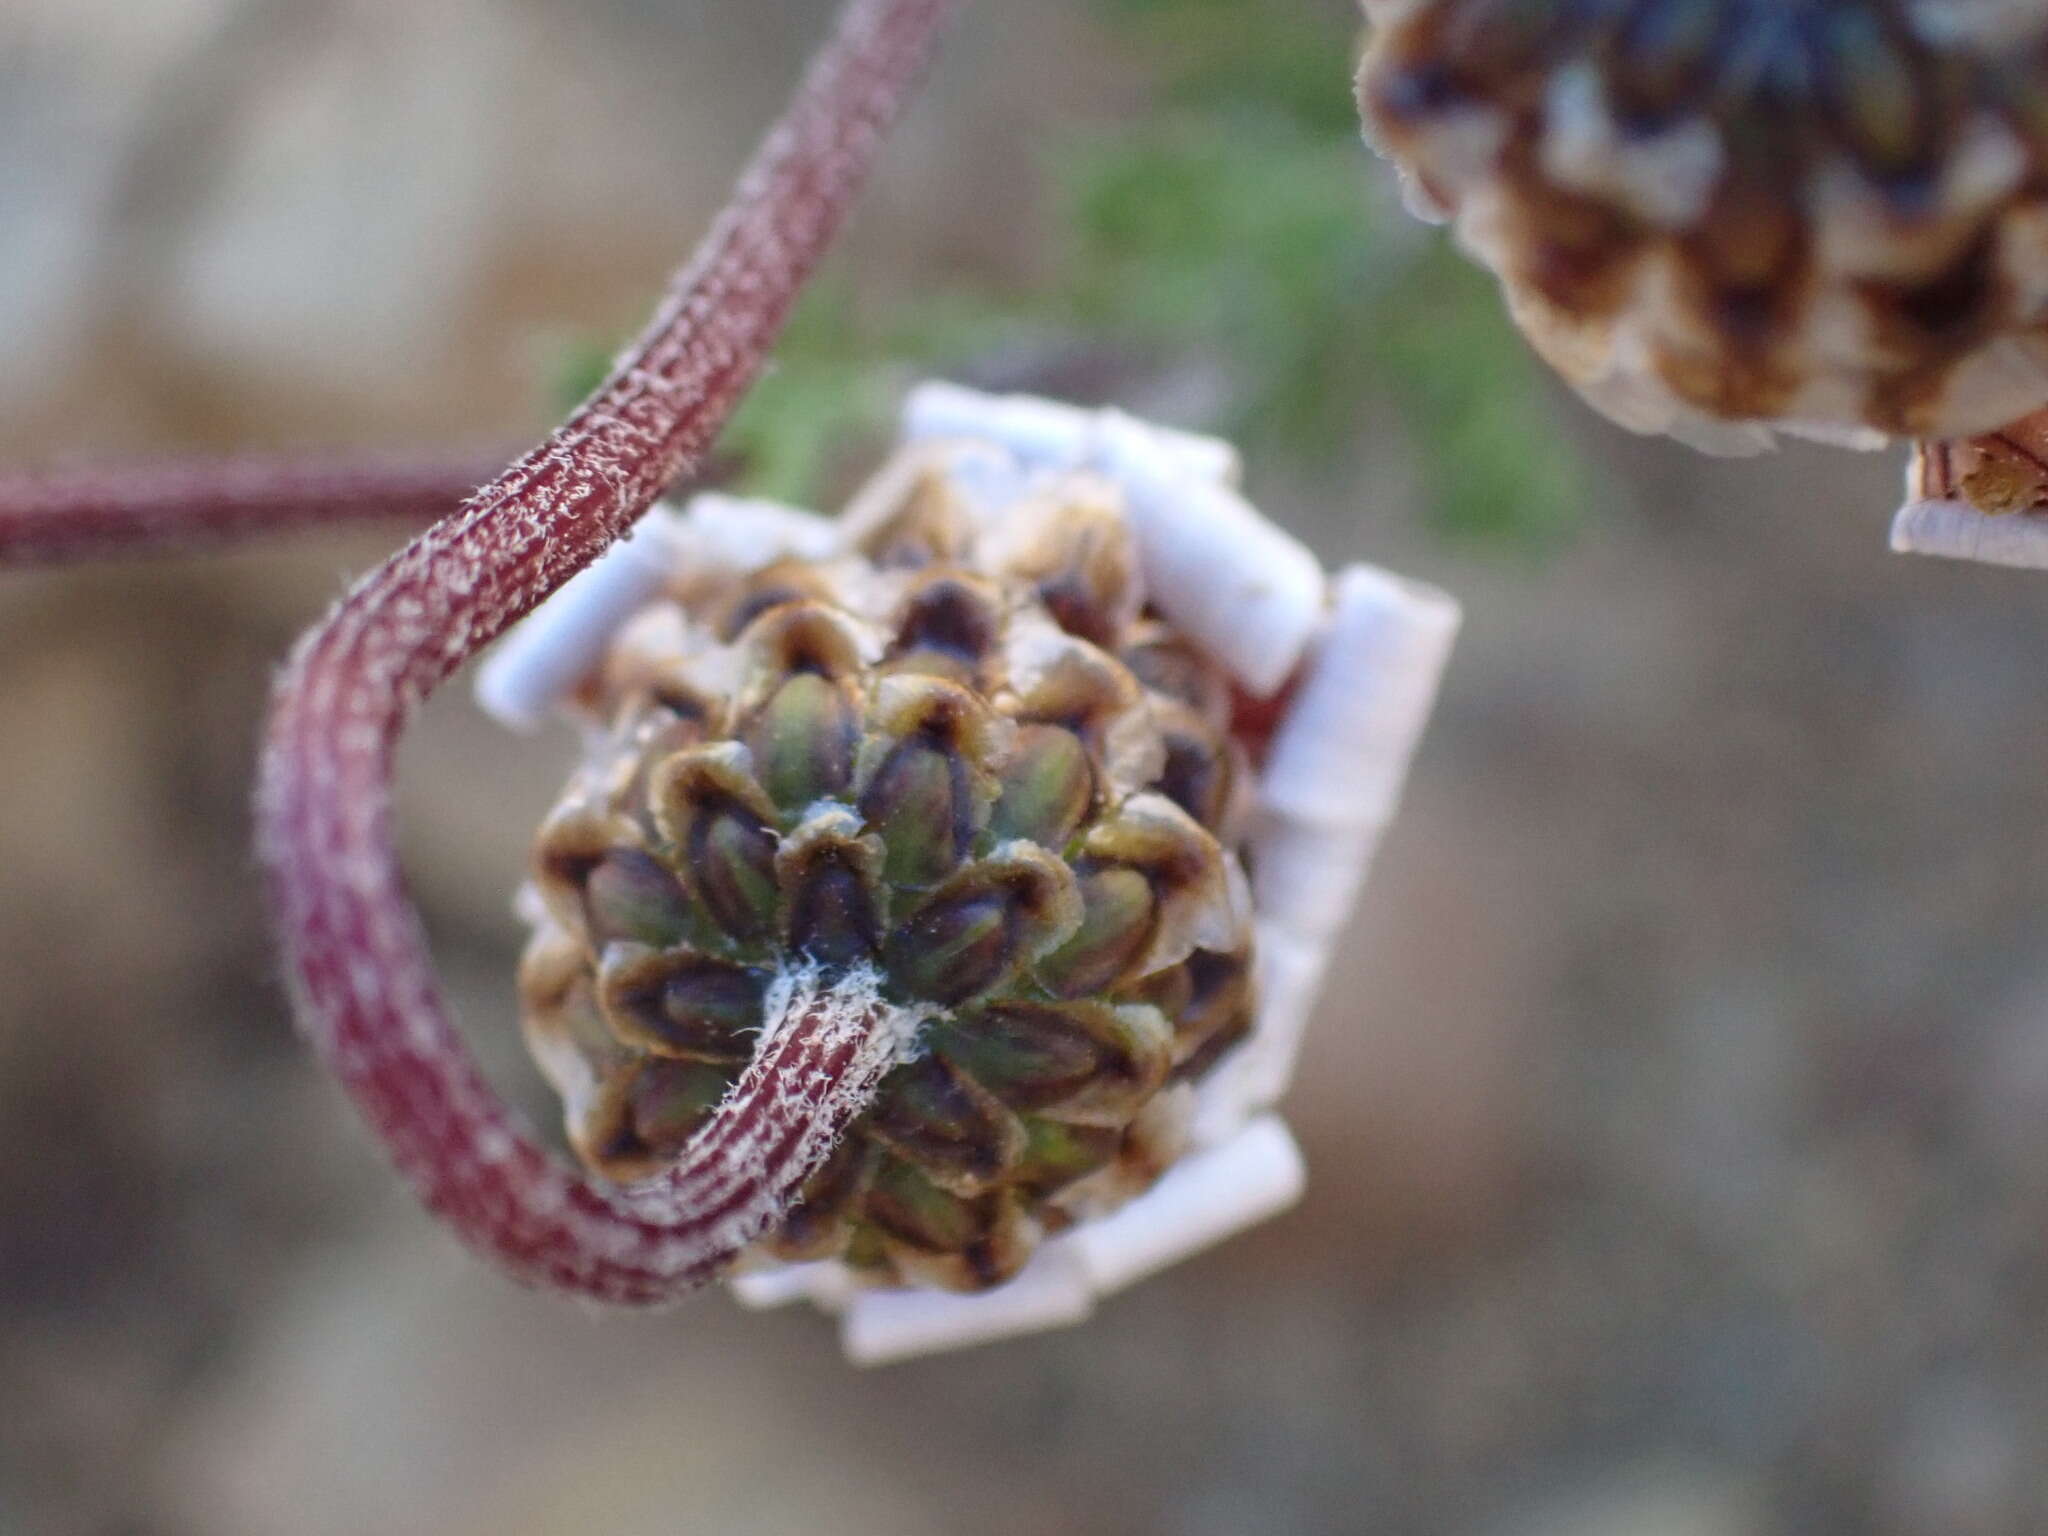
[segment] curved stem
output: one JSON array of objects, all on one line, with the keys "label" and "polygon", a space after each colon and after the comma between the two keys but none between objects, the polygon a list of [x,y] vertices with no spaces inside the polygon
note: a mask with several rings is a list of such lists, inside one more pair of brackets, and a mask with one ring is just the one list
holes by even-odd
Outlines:
[{"label": "curved stem", "polygon": [[458,666],[621,535],[664,486],[695,466],[759,365],[803,283],[838,226],[955,0],[850,0],[832,39],[742,179],[733,200],[614,376],[552,437],[363,581],[301,642],[277,688],[262,757],[258,805],[259,851],[302,1027],[429,1207],[516,1276],[610,1302],[659,1303],[697,1286],[786,1205],[873,1088],[864,1064],[890,1045],[874,1011],[804,1009],[769,1042],[675,1170],[628,1192],[588,1179],[536,1146],[483,1079],[447,1015],[391,843],[390,774],[399,734],[419,703]]},{"label": "curved stem", "polygon": [[235,458],[0,475],[0,566],[50,566],[105,559],[197,553],[267,533],[348,523],[427,522],[450,514],[503,467],[503,456],[466,455],[457,457],[335,456],[313,458]]}]

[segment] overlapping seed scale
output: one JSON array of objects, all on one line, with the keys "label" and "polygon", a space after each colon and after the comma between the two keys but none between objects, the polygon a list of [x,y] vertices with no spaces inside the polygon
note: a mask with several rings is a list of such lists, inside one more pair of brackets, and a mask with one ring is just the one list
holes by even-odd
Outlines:
[{"label": "overlapping seed scale", "polygon": [[905,1158],[881,1158],[861,1204],[860,1223],[851,1236],[845,1257],[853,1267],[884,1272],[898,1279],[953,1290],[982,1290],[1012,1277],[1031,1254],[1042,1227],[1026,1210],[1020,1190],[1003,1188],[968,1196],[949,1191]]},{"label": "overlapping seed scale", "polygon": [[720,639],[731,643],[745,633],[754,622],[781,606],[800,603],[830,608],[838,606],[839,590],[826,570],[816,563],[788,557],[771,563],[736,583],[726,598],[707,615],[707,624]]},{"label": "overlapping seed scale", "polygon": [[1150,792],[1133,796],[1087,831],[1072,864],[1081,897],[1082,917],[1070,936],[1035,967],[1035,981],[1054,996],[1070,998],[1110,993],[1160,969],[1179,963],[1199,948],[1234,952],[1248,942],[1246,914],[1240,909],[1223,852],[1216,839],[1166,796]]},{"label": "overlapping seed scale", "polygon": [[899,672],[879,678],[864,722],[852,779],[853,799],[867,827],[885,843],[885,878],[904,891],[934,887],[974,856],[999,788],[995,769],[1006,735],[1003,723],[976,692],[939,677]]},{"label": "overlapping seed scale", "polygon": [[936,677],[985,694],[998,683],[1005,606],[1000,590],[985,578],[952,565],[942,565],[914,577],[903,594],[890,629],[891,636],[881,665],[881,671]]},{"label": "overlapping seed scale", "polygon": [[540,833],[534,863],[535,885],[556,923],[582,940],[592,957],[616,940],[658,946],[684,942],[701,933],[701,919],[680,879],[651,847],[639,824],[621,813],[574,801],[552,814]]},{"label": "overlapping seed scale", "polygon": [[977,539],[976,521],[944,467],[936,461],[908,455],[888,467],[846,514],[847,523],[864,530],[855,547],[878,570],[917,570],[936,565],[959,567],[970,564]]},{"label": "overlapping seed scale", "polygon": [[745,1063],[762,1022],[762,1003],[771,977],[767,971],[683,947],[663,950],[621,941],[606,947],[597,972],[597,995],[602,1012],[615,1037],[630,1049],[655,1055],[732,1065]]},{"label": "overlapping seed scale", "polygon": [[[1010,1113],[1048,1115],[1066,1123],[1121,1127],[1163,1083],[1172,1064],[1175,1031],[1163,1013],[1151,1003],[1069,1002],[1013,997],[960,1013],[931,1032],[929,1058],[970,1079]],[[1011,1163],[1024,1154],[1021,1140],[1012,1151]]]},{"label": "overlapping seed scale", "polygon": [[522,964],[521,989],[526,1001],[525,1030],[530,1051],[562,1100],[569,1141],[586,1163],[622,1183],[659,1171],[703,1119],[730,1083],[731,1067],[722,1063],[672,1056],[651,1056],[619,1034],[579,943],[557,928],[538,934]]},{"label": "overlapping seed scale", "polygon": [[1074,475],[1036,497],[1007,510],[986,541],[983,558],[995,574],[1028,590],[1060,630],[1111,651],[1122,641],[1138,613],[1143,597],[1135,544],[1123,511],[1121,493],[1113,484],[1087,475]]}]

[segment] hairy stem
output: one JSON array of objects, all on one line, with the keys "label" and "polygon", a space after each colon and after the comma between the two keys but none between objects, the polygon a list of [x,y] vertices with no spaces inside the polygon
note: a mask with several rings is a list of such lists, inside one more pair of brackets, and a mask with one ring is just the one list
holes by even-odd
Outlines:
[{"label": "hairy stem", "polygon": [[105,559],[198,553],[259,535],[347,523],[406,522],[423,524],[448,515],[503,467],[503,455],[400,457],[237,458],[0,475],[0,566],[50,566]]},{"label": "hairy stem", "polygon": [[301,642],[276,690],[260,769],[258,845],[301,1026],[429,1207],[517,1277],[605,1301],[655,1304],[694,1289],[782,1209],[872,1091],[872,1054],[889,1048],[876,1011],[808,1008],[761,1046],[755,1061],[674,1170],[628,1192],[587,1178],[536,1146],[484,1080],[447,1015],[391,843],[390,776],[397,739],[419,703],[459,665],[620,536],[666,485],[695,467],[758,367],[806,278],[841,222],[955,0],[850,0],[833,37],[740,182],[732,201],[615,374],[554,435],[361,583]]}]

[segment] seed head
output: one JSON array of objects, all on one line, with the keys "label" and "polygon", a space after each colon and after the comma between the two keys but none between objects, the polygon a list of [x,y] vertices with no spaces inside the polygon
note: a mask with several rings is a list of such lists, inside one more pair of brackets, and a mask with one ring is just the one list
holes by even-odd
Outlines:
[{"label": "seed head", "polygon": [[857,500],[833,553],[746,568],[682,554],[663,593],[623,626],[577,700],[591,727],[589,753],[537,841],[534,882],[542,910],[521,976],[526,1032],[539,1065],[563,1097],[570,1143],[595,1172],[625,1182],[659,1169],[703,1121],[745,1064],[780,976],[872,970],[888,1003],[923,1020],[919,1043],[755,1256],[762,1261],[837,1258],[862,1281],[980,1290],[1013,1276],[1043,1236],[1128,1199],[1162,1171],[1190,1082],[1251,1030],[1251,921],[1237,852],[1248,780],[1221,668],[1150,613],[1116,487],[1081,473],[1050,476],[978,505],[949,474],[943,450],[913,449]]},{"label": "seed head", "polygon": [[1992,430],[2048,401],[2048,10],[2032,0],[1367,0],[1378,27],[1358,80],[1369,133],[1401,167],[1419,208],[1455,220],[1464,243],[1501,278],[1514,317],[1539,351],[1602,410],[1637,430],[1667,430],[1724,451],[1761,446],[1764,425],[1834,436],[1960,437]]}]

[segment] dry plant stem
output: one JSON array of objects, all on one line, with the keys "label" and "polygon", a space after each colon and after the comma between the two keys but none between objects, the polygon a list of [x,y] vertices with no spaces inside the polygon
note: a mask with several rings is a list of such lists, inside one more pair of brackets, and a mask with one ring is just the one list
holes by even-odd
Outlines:
[{"label": "dry plant stem", "polygon": [[2048,408],[2008,424],[1998,431],[1971,438],[1917,443],[1910,485],[1911,494],[1921,500],[1958,500],[1986,514],[2040,513],[2048,509]]},{"label": "dry plant stem", "polygon": [[391,843],[390,776],[399,734],[419,703],[459,665],[622,535],[664,486],[694,468],[758,367],[809,272],[837,228],[955,0],[851,0],[835,34],[640,340],[599,392],[547,441],[358,585],[301,643],[277,687],[259,775],[258,845],[301,1025],[428,1206],[516,1277],[611,1303],[658,1304],[692,1290],[778,1214],[866,1099],[893,1043],[874,1013],[798,997],[764,1040],[753,1064],[674,1170],[629,1191],[592,1181],[534,1144],[479,1073],[445,1009]]},{"label": "dry plant stem", "polygon": [[0,566],[51,566],[106,559],[200,553],[260,535],[347,523],[428,522],[450,514],[503,467],[504,455],[471,454],[457,457],[341,456],[295,459],[246,457],[0,476]]}]

